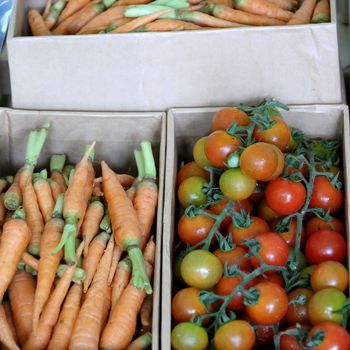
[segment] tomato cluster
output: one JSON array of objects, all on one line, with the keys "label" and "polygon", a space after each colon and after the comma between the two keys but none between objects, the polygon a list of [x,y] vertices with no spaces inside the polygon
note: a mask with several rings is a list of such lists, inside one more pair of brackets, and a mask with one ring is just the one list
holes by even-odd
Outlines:
[{"label": "tomato cluster", "polygon": [[184,164],[177,174],[178,198],[181,207],[177,230],[179,242],[177,246],[173,272],[176,287],[172,302],[172,315],[174,322],[171,339],[173,350],[200,350],[204,349],[231,350],[267,349],[294,350],[310,349],[319,350],[350,350],[350,336],[346,329],[349,306],[347,295],[349,273],[346,267],[347,249],[342,214],[343,197],[340,166],[339,145],[335,140],[309,140],[301,131],[289,127],[282,117],[279,108],[288,109],[278,101],[268,100],[255,107],[238,106],[219,110],[212,119],[211,133],[196,141],[193,148],[193,161]]}]

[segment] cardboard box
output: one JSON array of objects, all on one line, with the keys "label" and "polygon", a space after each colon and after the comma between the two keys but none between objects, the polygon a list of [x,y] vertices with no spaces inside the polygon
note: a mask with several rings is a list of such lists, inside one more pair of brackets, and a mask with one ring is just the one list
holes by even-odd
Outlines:
[{"label": "cardboard box", "polygon": [[[134,148],[139,148],[139,144],[143,139],[151,140],[157,167],[157,174],[159,178],[159,196],[155,237],[157,244],[153,283],[153,327],[152,331],[153,337],[152,350],[158,350],[160,315],[159,311],[161,279],[161,257],[162,225],[165,155],[165,114],[160,112],[146,113],[93,113],[18,111],[19,110],[1,109],[0,114],[0,146],[2,151],[0,158],[0,175],[12,174],[24,163],[25,149],[28,134],[31,129],[36,128],[46,121],[50,121],[51,127],[39,161],[38,168],[48,165],[49,158],[52,153],[66,153],[70,164],[78,162],[81,158],[86,144],[96,141],[96,161],[105,160],[115,171],[128,173],[136,175],[133,154]],[[100,172],[100,168],[97,163],[96,170]]]},{"label": "cardboard box", "polygon": [[343,103],[337,36],[335,1],[331,0],[332,6],[331,23],[310,25],[271,27],[258,27],[165,33],[138,33],[107,35],[41,37],[25,37],[28,33],[26,13],[29,8],[44,8],[45,0],[18,0],[8,33],[8,45],[13,104],[14,108],[69,110],[98,110],[111,111],[115,110],[136,111],[163,110],[174,107],[214,106],[243,103],[254,103],[266,97],[274,97],[289,104]]},{"label": "cardboard box", "polygon": [[[172,288],[172,265],[175,245],[174,240],[177,233],[176,225],[177,205],[176,177],[179,161],[192,161],[192,149],[195,142],[198,138],[210,133],[210,122],[218,108],[197,108],[193,109],[173,109],[168,112],[167,127],[167,141],[165,183],[164,212],[163,247],[162,260],[162,294],[161,311],[162,315],[161,330],[161,350],[170,350],[171,328],[172,321],[171,312]],[[343,164],[345,188],[345,215],[346,229],[349,234],[350,214],[349,210],[350,196],[349,188],[350,178],[349,168],[350,160],[350,148],[349,117],[348,107],[343,105],[316,105],[312,106],[292,106],[289,112],[282,113],[287,123],[302,130],[307,136],[328,138],[343,137]],[[350,246],[348,256],[350,256]]]}]

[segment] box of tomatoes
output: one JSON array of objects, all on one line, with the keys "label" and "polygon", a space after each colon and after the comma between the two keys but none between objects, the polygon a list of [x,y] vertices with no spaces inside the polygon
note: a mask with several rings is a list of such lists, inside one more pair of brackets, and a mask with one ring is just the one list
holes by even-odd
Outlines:
[{"label": "box of tomatoes", "polygon": [[289,106],[270,98],[255,106],[239,106],[222,108],[173,109],[168,112],[167,129],[167,152],[162,266],[162,300],[161,349],[204,349],[231,350],[268,349],[350,349],[350,335],[347,330],[349,302],[348,242],[349,214],[349,120],[348,107],[341,105]]}]

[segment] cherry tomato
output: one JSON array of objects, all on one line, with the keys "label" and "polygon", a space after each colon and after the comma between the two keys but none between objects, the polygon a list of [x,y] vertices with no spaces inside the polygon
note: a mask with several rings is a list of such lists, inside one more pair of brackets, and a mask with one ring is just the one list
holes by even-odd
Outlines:
[{"label": "cherry tomato", "polygon": [[227,169],[220,177],[219,185],[222,192],[228,199],[235,200],[242,200],[246,199],[253,193],[256,186],[256,181],[249,177],[243,174],[239,168]]},{"label": "cherry tomato", "polygon": [[258,203],[262,200],[264,199],[264,193],[266,186],[266,182],[258,181],[257,181],[255,190],[254,190],[253,194],[249,197],[249,201],[253,202],[254,203]]},{"label": "cherry tomato", "polygon": [[337,211],[341,206],[343,202],[343,195],[341,191],[332,186],[332,185],[328,178],[324,176],[317,176],[315,179],[311,197],[310,204],[310,208],[322,208],[326,211],[329,211],[331,214]]},{"label": "cherry tomato", "polygon": [[311,286],[314,291],[318,291],[325,288],[329,287],[333,287],[343,292],[347,289],[349,280],[349,273],[345,266],[340,263],[336,261],[325,261],[316,266],[311,276]]},{"label": "cherry tomato", "polygon": [[227,107],[228,108],[223,108],[216,112],[212,120],[212,131],[221,130],[225,130],[231,126],[234,121],[235,121],[236,125],[239,126],[245,126],[249,125],[250,121],[249,117],[248,116],[245,112],[238,109],[237,108]]},{"label": "cherry tomato", "polygon": [[254,286],[258,291],[260,295],[256,305],[246,306],[246,311],[250,319],[254,322],[261,325],[271,325],[280,322],[286,314],[288,307],[288,299],[286,294],[283,288],[276,284],[271,282],[261,282]]},{"label": "cherry tomato", "polygon": [[[260,243],[261,247],[259,254],[262,259],[267,265],[276,266],[285,266],[288,260],[289,254],[289,249],[287,243],[277,233],[271,232],[261,234],[254,238]],[[262,265],[257,257],[253,256],[250,260],[251,264],[254,268],[258,268]],[[265,274],[276,273],[271,271],[266,271]]]},{"label": "cherry tomato", "polygon": [[258,210],[258,216],[263,219],[267,222],[270,222],[279,218],[280,218],[280,215],[278,214],[269,207],[266,201],[266,199],[264,199],[259,203]]},{"label": "cherry tomato", "polygon": [[317,292],[310,298],[308,306],[308,311],[310,323],[313,325],[316,325],[321,322],[328,321],[334,322],[340,324],[342,323],[343,317],[341,313],[337,313],[334,311],[339,311],[345,305],[347,298],[342,292],[335,288],[326,288]]},{"label": "cherry tomato", "polygon": [[296,165],[296,167],[289,165],[285,167],[284,171],[287,170],[288,175],[295,174],[293,173],[299,172],[306,178],[308,178],[309,174],[309,169],[307,164],[303,164],[299,170],[298,166],[300,165]]},{"label": "cherry tomato", "polygon": [[234,136],[230,135],[225,131],[219,130],[213,132],[207,137],[204,148],[205,154],[210,163],[219,168],[225,168],[229,156],[233,153],[237,152],[242,144],[241,140]]},{"label": "cherry tomato", "polygon": [[254,129],[253,135],[256,140],[273,144],[277,146],[280,150],[284,151],[287,147],[290,141],[291,136],[291,132],[289,127],[284,120],[280,117],[276,115],[272,115],[270,118],[276,122],[271,128],[264,131],[258,126]]},{"label": "cherry tomato", "polygon": [[[311,290],[304,288],[298,288],[288,294],[288,298],[289,302],[288,309],[284,319],[287,323],[292,324],[297,324],[295,323],[304,324],[309,324],[308,311],[308,303],[310,299],[314,294]],[[301,295],[306,298],[306,302],[303,304],[297,304],[293,302],[294,299]]]},{"label": "cherry tomato", "polygon": [[284,158],[283,154],[279,148],[272,144],[262,142],[258,142],[247,147],[242,153],[240,159],[240,165],[242,172],[248,176],[256,180],[265,181],[269,181],[274,179],[278,177],[282,173],[284,166]]},{"label": "cherry tomato", "polygon": [[305,188],[302,183],[297,182],[293,182],[281,178],[277,178],[279,179],[272,180],[268,185],[265,192],[266,201],[270,208],[278,214],[281,215],[289,215],[296,212],[301,209],[304,204],[306,197],[306,192]]},{"label": "cherry tomato", "polygon": [[187,322],[183,322],[185,323],[180,323],[175,326],[172,331],[171,336],[171,344],[174,350],[205,350],[207,347],[209,342],[207,333],[205,329],[193,323]]},{"label": "cherry tomato", "polygon": [[[279,232],[280,236],[285,240],[289,247],[295,247],[296,240],[297,226],[297,221],[294,217],[291,221],[290,226],[288,230],[283,232]],[[305,231],[304,227],[302,227],[301,236],[301,245],[299,246],[303,247],[305,242]],[[278,220],[276,220],[271,223],[271,228],[276,231],[276,227],[278,223]]]},{"label": "cherry tomato", "polygon": [[232,222],[229,226],[227,233],[231,233],[232,234],[233,242],[238,245],[242,246],[243,245],[243,240],[248,240],[254,238],[259,234],[271,231],[268,225],[264,220],[259,218],[259,217],[254,216],[250,216],[251,222],[251,223],[248,227],[242,228],[235,228]]},{"label": "cherry tomato", "polygon": [[303,350],[302,346],[300,345],[296,339],[292,336],[287,334],[283,334],[280,339],[280,350]]},{"label": "cherry tomato", "polygon": [[247,258],[246,256],[245,258],[246,250],[240,247],[235,247],[235,248],[229,251],[222,251],[219,249],[215,249],[214,253],[219,259],[223,265],[227,264],[228,268],[234,265],[237,265],[242,271],[246,272],[250,272],[251,271],[251,267],[248,256]]},{"label": "cherry tomato", "polygon": [[334,217],[331,217],[331,219],[329,223],[328,222],[317,217],[313,217],[307,221],[306,226],[306,230],[307,236],[311,235],[313,232],[321,230],[331,230],[344,234],[345,230],[344,225],[340,220]]},{"label": "cherry tomato", "polygon": [[274,338],[274,332],[273,327],[269,326],[257,326],[255,329],[256,339],[256,343],[263,346],[268,345],[272,343]]},{"label": "cherry tomato", "polygon": [[208,166],[211,166],[211,164],[207,158],[205,154],[205,153],[204,149],[207,137],[205,136],[196,141],[196,142],[193,148],[193,158],[199,167],[203,168],[203,169]]},{"label": "cherry tomato", "polygon": [[202,190],[203,186],[207,183],[206,179],[198,176],[194,176],[189,178],[188,178],[181,183],[178,189],[178,198],[181,205],[185,208],[191,204],[198,206],[203,205],[206,201],[206,196]]},{"label": "cherry tomato", "polygon": [[347,246],[346,242],[341,234],[337,232],[328,230],[320,230],[322,231],[317,231],[310,235],[306,243],[305,251],[307,260],[310,264],[319,264],[324,261],[331,260],[337,261],[343,263],[347,255]]},{"label": "cherry tomato", "polygon": [[178,185],[186,179],[193,176],[199,176],[204,178],[208,181],[210,180],[210,176],[209,173],[200,167],[199,167],[195,161],[191,161],[183,165],[179,170],[177,174],[177,183]]},{"label": "cherry tomato", "polygon": [[203,289],[207,289],[211,288],[216,285],[221,278],[223,273],[223,266],[219,259],[212,253],[206,250],[193,250],[185,256],[181,265],[181,274],[186,283],[190,286],[196,288]]},{"label": "cherry tomato", "polygon": [[204,215],[199,215],[191,217],[184,215],[180,219],[178,225],[178,234],[180,239],[183,243],[188,244],[192,246],[198,243],[207,237],[211,229],[215,222],[215,220]]},{"label": "cherry tomato", "polygon": [[346,350],[350,349],[350,336],[348,332],[342,327],[335,323],[331,322],[322,322],[313,327],[310,332],[306,341],[306,343],[311,342],[313,335],[317,332],[324,332],[324,338],[320,345],[313,347],[313,350]]},{"label": "cherry tomato", "polygon": [[253,280],[254,284],[254,285],[259,283],[268,281],[276,284],[283,288],[285,288],[285,282],[282,276],[277,273],[269,273],[271,274],[264,275],[260,275],[256,278]]},{"label": "cherry tomato", "polygon": [[188,287],[180,290],[175,295],[172,300],[172,315],[174,319],[178,322],[185,322],[190,321],[191,317],[197,315],[202,315],[207,313],[206,309],[204,305],[199,298],[199,294],[200,290],[195,288]]},{"label": "cherry tomato", "polygon": [[234,320],[224,324],[216,331],[214,339],[216,350],[250,350],[254,347],[255,339],[255,335],[254,330],[251,325],[247,322],[243,320]]}]

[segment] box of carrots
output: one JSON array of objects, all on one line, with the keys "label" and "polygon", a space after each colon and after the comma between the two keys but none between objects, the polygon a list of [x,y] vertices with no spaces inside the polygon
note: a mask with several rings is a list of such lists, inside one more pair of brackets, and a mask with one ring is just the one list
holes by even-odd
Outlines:
[{"label": "box of carrots", "polygon": [[162,269],[162,302],[161,349],[271,350],[306,349],[324,350],[333,348],[350,350],[349,317],[349,218],[349,167],[350,155],[348,107],[343,105],[288,106],[276,100],[267,99],[255,106],[238,105],[224,108],[170,109],[167,118],[167,132]]},{"label": "box of carrots", "polygon": [[165,113],[107,113],[41,112],[5,109],[0,111],[1,176],[0,183],[0,225],[1,229],[0,260],[1,279],[0,284],[0,344],[9,349],[124,349],[159,348],[161,246],[165,144]]},{"label": "box of carrots", "polygon": [[332,0],[140,0],[18,0],[9,29],[8,44],[13,108],[61,110],[138,111],[164,110],[174,107],[213,106],[242,103],[257,103],[261,97],[273,96],[290,104],[343,103],[338,51],[336,20],[336,1]]}]

